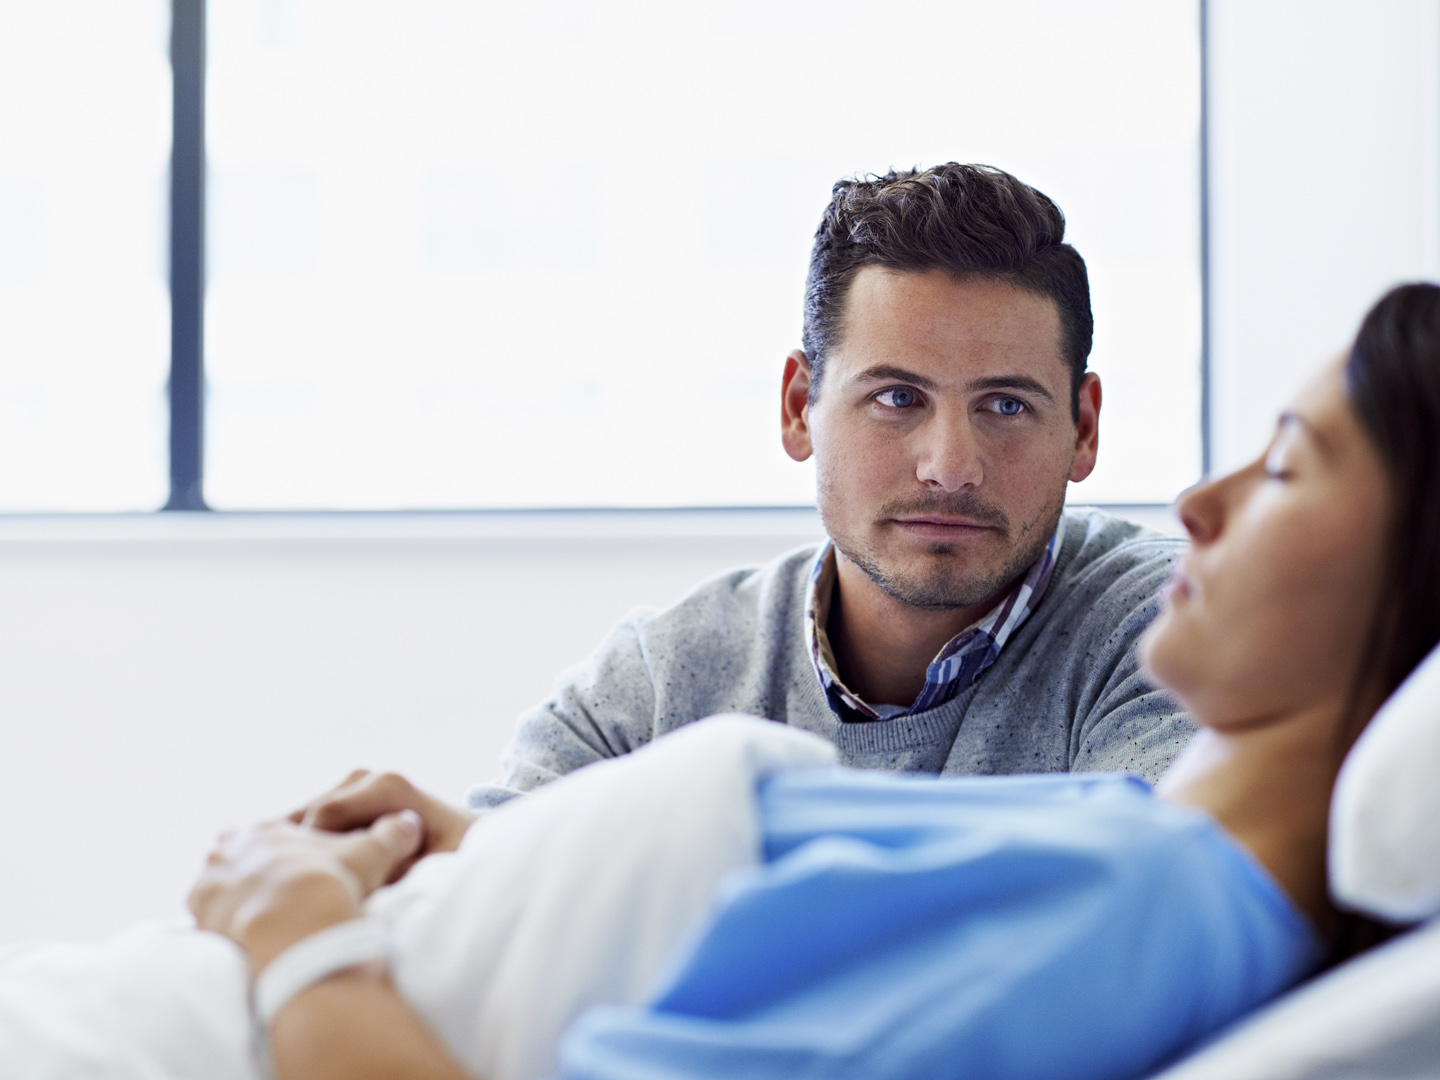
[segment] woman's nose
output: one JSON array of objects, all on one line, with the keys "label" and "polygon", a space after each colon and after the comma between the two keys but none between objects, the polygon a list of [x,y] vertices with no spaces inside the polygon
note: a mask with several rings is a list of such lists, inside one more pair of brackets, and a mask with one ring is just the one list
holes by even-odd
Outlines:
[{"label": "woman's nose", "polygon": [[1193,543],[1200,544],[1211,542],[1219,535],[1223,523],[1224,509],[1221,488],[1225,478],[1215,479],[1203,479],[1181,493],[1174,504],[1176,513]]}]

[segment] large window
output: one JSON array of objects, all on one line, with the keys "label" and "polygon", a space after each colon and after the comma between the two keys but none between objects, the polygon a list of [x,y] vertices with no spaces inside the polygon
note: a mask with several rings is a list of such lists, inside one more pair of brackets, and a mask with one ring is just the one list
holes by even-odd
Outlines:
[{"label": "large window", "polygon": [[[779,367],[798,341],[807,247],[831,185],[841,175],[967,159],[1001,165],[1052,195],[1090,266],[1097,328],[1092,364],[1105,380],[1101,465],[1074,497],[1088,502],[1165,502],[1200,472],[1199,23],[1195,0],[897,2],[882,9],[849,0],[212,0],[208,7],[205,500],[218,509],[806,505],[814,474],[780,451],[777,432]],[[102,37],[55,5],[0,3],[1,19],[51,23],[56,45],[94,36],[95,71],[134,70],[128,98],[90,70],[89,52],[57,75],[0,29],[0,48],[31,55],[29,68],[0,72],[37,103],[35,145],[99,146],[135,175],[37,156],[46,223],[91,217],[141,245],[137,284],[121,284],[119,257],[90,253],[101,296],[53,278],[58,306],[47,318],[5,272],[69,252],[62,233],[28,241],[27,188],[0,176],[0,303],[31,311],[17,351],[1,338],[3,445],[28,469],[0,491],[0,506],[158,505],[156,354],[165,345],[157,197],[166,108],[156,111],[154,13],[145,28]],[[60,431],[28,407],[47,379],[63,385],[56,408],[80,409],[69,382],[85,383],[96,413]],[[55,481],[44,445],[83,464],[81,487]],[[143,371],[129,397],[107,381]],[[122,428],[146,450],[111,451]]]},{"label": "large window", "polygon": [[0,231],[0,510],[111,510],[155,508],[166,501],[165,384],[170,348],[165,263],[166,173],[171,127],[171,79],[166,53],[170,14],[165,0],[69,0],[59,3],[0,0]]}]

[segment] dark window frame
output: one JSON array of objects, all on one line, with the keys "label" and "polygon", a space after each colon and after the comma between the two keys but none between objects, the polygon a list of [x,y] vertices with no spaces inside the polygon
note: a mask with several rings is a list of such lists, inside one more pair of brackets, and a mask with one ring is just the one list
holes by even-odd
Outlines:
[{"label": "dark window frame", "polygon": [[205,104],[206,0],[172,0],[171,58],[173,77],[173,136],[171,160],[169,222],[169,282],[171,301],[171,358],[168,386],[170,411],[169,452],[169,495],[164,511],[202,511],[208,509],[203,496],[204,397],[205,187],[206,182]]}]

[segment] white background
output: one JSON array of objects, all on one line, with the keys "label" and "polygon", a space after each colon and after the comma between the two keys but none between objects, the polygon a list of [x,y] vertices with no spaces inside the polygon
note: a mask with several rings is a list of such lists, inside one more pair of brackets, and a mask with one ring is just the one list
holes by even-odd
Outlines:
[{"label": "white background", "polygon": [[63,4],[0,0],[0,510],[136,510],[161,506],[167,494],[165,381],[169,365],[169,300],[166,279],[166,176],[171,138],[171,72],[166,53],[170,5],[163,0],[68,0]]},{"label": "white background", "polygon": [[1275,415],[1314,368],[1346,347],[1365,311],[1390,285],[1440,276],[1440,157],[1436,142],[1440,126],[1439,6],[1432,0],[1388,0],[1299,2],[1221,0],[1211,5],[1213,55],[1211,195],[1213,442],[1214,468],[1228,470],[1258,454],[1273,425]]},{"label": "white background", "polygon": [[[477,515],[367,519],[164,518],[0,521],[0,867],[0,939],[33,935],[96,936],[142,917],[174,913],[211,835],[222,826],[285,809],[359,763],[399,765],[452,799],[490,772],[517,711],[542,697],[559,668],[580,658],[633,603],[668,603],[705,575],[788,548],[817,531],[806,515],[718,515],[676,519],[537,515],[502,521]],[[1228,463],[1258,450],[1282,395],[1343,341],[1377,291],[1393,280],[1435,275],[1435,75],[1440,47],[1434,0],[1286,3],[1269,0],[1216,0],[1213,70],[1215,340],[1217,452]]]}]

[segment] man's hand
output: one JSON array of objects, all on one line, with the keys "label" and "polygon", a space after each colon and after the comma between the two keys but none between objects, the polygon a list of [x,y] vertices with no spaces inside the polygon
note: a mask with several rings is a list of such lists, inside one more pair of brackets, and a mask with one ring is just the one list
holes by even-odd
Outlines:
[{"label": "man's hand", "polygon": [[383,816],[367,828],[339,836],[285,822],[273,822],[222,834],[188,900],[200,928],[226,935],[242,947],[249,961],[252,979],[288,946],[328,926],[361,916],[363,899],[394,875],[396,867],[412,860],[424,833],[419,815],[409,810]]},{"label": "man's hand", "polygon": [[336,787],[290,815],[291,822],[327,832],[345,832],[370,826],[385,815],[408,809],[418,815],[424,826],[422,842],[413,854],[395,866],[385,883],[398,881],[419,858],[437,852],[455,850],[476,816],[419,790],[403,777],[393,773],[375,773],[358,769]]}]

